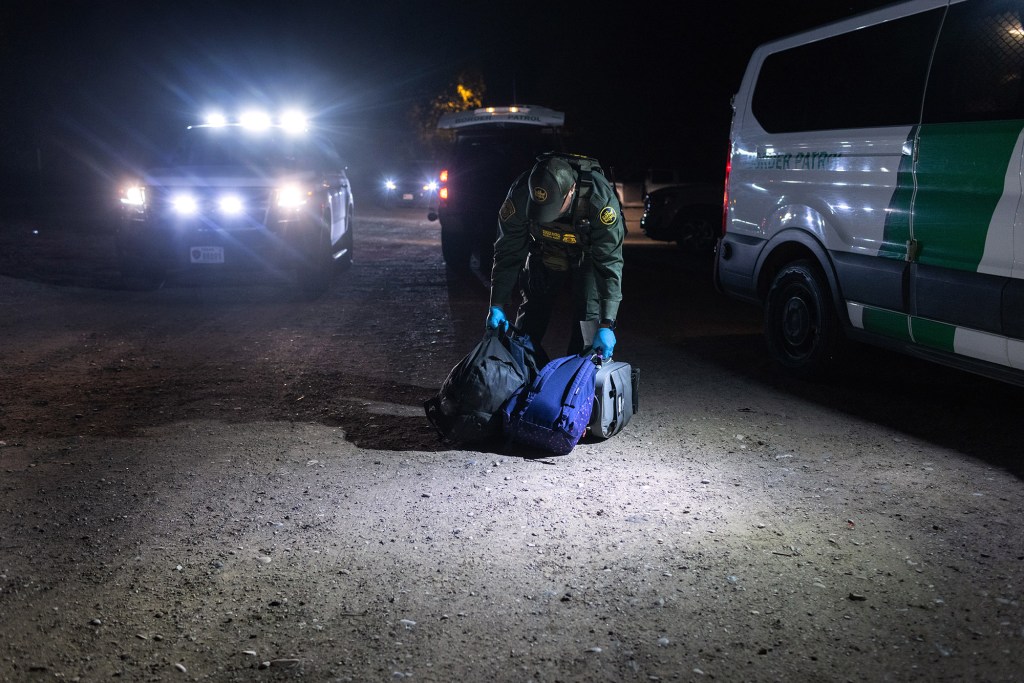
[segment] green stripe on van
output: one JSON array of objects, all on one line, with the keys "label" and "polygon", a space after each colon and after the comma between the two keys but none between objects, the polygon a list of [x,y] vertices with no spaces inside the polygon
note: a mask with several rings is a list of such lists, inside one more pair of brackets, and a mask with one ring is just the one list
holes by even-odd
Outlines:
[{"label": "green stripe on van", "polygon": [[909,316],[901,313],[865,306],[862,315],[862,325],[864,330],[891,338],[945,351],[953,352],[956,326],[931,320]]},{"label": "green stripe on van", "polygon": [[906,315],[886,310],[864,306],[862,320],[863,330],[906,341],[912,341]]},{"label": "green stripe on van", "polygon": [[[907,252],[907,243],[910,238],[910,208],[913,197],[912,159],[911,155],[902,155],[897,173],[896,186],[886,212],[882,244],[878,252],[879,257],[905,260]],[[907,146],[912,145],[918,127],[914,126],[908,135]]]},{"label": "green stripe on van", "polygon": [[918,189],[914,202],[913,235],[919,246],[918,263],[974,272],[982,259],[988,230],[996,205],[1002,196],[1011,154],[1024,124],[1021,120],[1005,121],[925,125],[921,127],[916,175]]},{"label": "green stripe on van", "polygon": [[954,341],[956,326],[920,318],[911,318],[911,325],[913,336],[916,342],[925,346],[951,352],[954,352]]}]

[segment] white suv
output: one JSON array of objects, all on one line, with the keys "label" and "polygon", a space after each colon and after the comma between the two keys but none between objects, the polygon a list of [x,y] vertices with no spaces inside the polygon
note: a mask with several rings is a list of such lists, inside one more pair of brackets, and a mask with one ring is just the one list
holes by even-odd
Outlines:
[{"label": "white suv", "polygon": [[186,272],[217,272],[253,268],[293,276],[305,293],[315,296],[326,290],[336,265],[350,263],[353,252],[353,197],[344,166],[332,143],[303,126],[261,121],[217,122],[188,127],[172,157],[121,189],[122,214],[117,234],[118,254],[123,278],[129,287],[158,287],[168,275]]}]

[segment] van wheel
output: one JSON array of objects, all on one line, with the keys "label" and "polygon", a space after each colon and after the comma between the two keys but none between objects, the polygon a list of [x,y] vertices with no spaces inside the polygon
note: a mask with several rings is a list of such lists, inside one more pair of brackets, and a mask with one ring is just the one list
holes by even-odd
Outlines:
[{"label": "van wheel", "polygon": [[489,278],[492,268],[494,253],[494,242],[497,236],[491,236],[491,238],[482,237],[477,247],[477,255],[479,263],[479,271],[484,274]]},{"label": "van wheel", "polygon": [[809,261],[802,260],[791,263],[780,270],[774,278],[765,303],[765,332],[770,353],[785,369],[795,376],[809,380],[824,379],[832,374],[837,366],[842,337],[839,321],[824,274],[817,265]]},{"label": "van wheel", "polygon": [[455,231],[442,225],[441,232],[441,242],[443,259],[448,267],[455,272],[469,272],[472,252],[471,246],[463,234]]}]

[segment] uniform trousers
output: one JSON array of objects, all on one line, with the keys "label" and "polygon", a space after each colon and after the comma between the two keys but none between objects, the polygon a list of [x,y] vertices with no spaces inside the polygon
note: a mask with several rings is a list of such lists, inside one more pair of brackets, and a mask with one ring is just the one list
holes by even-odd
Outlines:
[{"label": "uniform trousers", "polygon": [[548,329],[558,298],[568,292],[570,298],[570,321],[569,340],[566,355],[581,353],[586,349],[580,322],[586,320],[599,320],[599,305],[591,262],[588,256],[576,256],[566,269],[554,269],[545,264],[539,251],[532,251],[519,277],[522,301],[517,313],[516,326],[524,333],[529,335],[542,360],[546,362],[548,358],[542,344],[543,338]]}]

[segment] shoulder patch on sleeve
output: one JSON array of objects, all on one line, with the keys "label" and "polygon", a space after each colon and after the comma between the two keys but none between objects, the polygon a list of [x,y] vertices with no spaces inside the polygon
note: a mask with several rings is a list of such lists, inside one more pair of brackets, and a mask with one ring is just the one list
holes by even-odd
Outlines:
[{"label": "shoulder patch on sleeve", "polygon": [[615,209],[610,206],[605,206],[599,213],[601,223],[605,225],[611,225],[617,221],[617,213]]},{"label": "shoulder patch on sleeve", "polygon": [[499,210],[499,218],[503,221],[507,220],[516,213],[515,207],[510,198],[506,198]]}]

